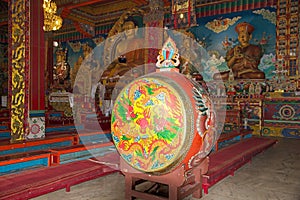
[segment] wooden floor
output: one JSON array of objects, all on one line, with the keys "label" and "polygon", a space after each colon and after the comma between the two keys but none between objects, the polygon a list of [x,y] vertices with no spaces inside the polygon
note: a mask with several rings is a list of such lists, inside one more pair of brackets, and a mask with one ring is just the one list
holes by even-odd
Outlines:
[{"label": "wooden floor", "polygon": [[[248,163],[237,171],[234,176],[230,176],[224,179],[209,189],[209,194],[203,196],[202,200],[271,200],[275,199],[282,200],[300,200],[300,140],[294,139],[278,138],[279,143],[253,158],[252,163]],[[73,186],[70,192],[66,192],[64,189],[35,198],[33,200],[50,200],[54,199],[77,200],[123,200],[125,188],[124,185],[124,178],[120,173],[116,173],[107,176]],[[195,200],[191,196],[184,199]]]}]

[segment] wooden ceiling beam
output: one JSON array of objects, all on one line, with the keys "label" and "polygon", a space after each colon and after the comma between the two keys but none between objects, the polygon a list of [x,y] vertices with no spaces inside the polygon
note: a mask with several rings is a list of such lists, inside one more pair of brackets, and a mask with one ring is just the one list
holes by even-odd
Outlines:
[{"label": "wooden ceiling beam", "polygon": [[238,0],[217,0],[217,1],[205,3],[196,5],[196,7],[203,7],[211,5],[220,4],[230,2],[234,2]]},{"label": "wooden ceiling beam", "polygon": [[94,4],[99,3],[107,2],[107,0],[90,0],[92,1],[87,1],[76,4],[73,4],[65,6],[63,8],[61,15],[63,18],[67,18],[69,14],[70,14],[72,9],[78,8],[80,7]]},{"label": "wooden ceiling beam", "polygon": [[107,2],[107,0],[89,0],[91,1],[87,1],[80,3],[68,6],[66,7],[71,10],[72,9],[80,7],[94,4],[99,3]]}]

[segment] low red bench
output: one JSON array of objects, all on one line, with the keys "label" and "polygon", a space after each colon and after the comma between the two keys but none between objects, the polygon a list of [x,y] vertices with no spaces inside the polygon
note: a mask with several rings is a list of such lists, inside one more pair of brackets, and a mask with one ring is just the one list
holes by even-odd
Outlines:
[{"label": "low red bench", "polygon": [[65,188],[67,192],[71,190],[71,186],[87,181],[91,180],[113,173],[118,172],[118,169],[113,169],[106,165],[95,163],[88,160],[79,161],[56,166],[28,170],[21,173],[11,174],[0,176],[0,200],[25,199],[29,199],[51,192],[61,189]]},{"label": "low red bench", "polygon": [[108,143],[102,143],[87,145],[80,144],[66,147],[56,148],[50,149],[51,153],[51,165],[59,165],[61,161],[60,159],[61,155],[66,154],[68,154],[83,151],[99,148],[101,148],[111,146],[113,147],[115,145],[111,142],[106,142]]},{"label": "low red bench", "polygon": [[48,144],[52,144],[66,141],[70,141],[71,144],[76,145],[78,141],[78,135],[76,134],[63,134],[59,135],[47,136],[45,138],[30,140],[24,140],[13,143],[9,143],[11,142],[7,139],[5,140],[1,140],[0,145],[0,151],[12,150],[15,149],[24,148],[42,145]]},{"label": "low red bench", "polygon": [[252,130],[239,130],[241,131],[235,130],[237,131],[233,131],[228,133],[222,133],[217,141],[216,140],[215,147],[215,151],[218,151],[219,147],[219,143],[230,140],[239,136],[241,141],[244,137],[245,136],[252,133]]},{"label": "low red bench", "polygon": [[205,194],[208,194],[208,188],[212,186],[221,180],[229,175],[234,175],[235,171],[245,164],[251,161],[252,157],[263,151],[268,148],[277,143],[277,140],[266,138],[250,137],[252,138],[245,139],[235,144],[226,147],[209,155],[209,159],[210,159],[208,172],[202,176],[202,187]]},{"label": "low red bench", "polygon": [[[48,151],[34,151],[30,152],[27,152],[11,154],[4,155],[0,156],[0,173],[4,174],[11,173],[15,171],[22,170],[25,168],[32,167],[49,166],[50,166],[50,152]],[[47,160],[42,160],[42,159],[46,159]]]},{"label": "low red bench", "polygon": [[49,158],[49,161],[47,166],[50,166],[50,152],[45,150],[46,151],[37,151],[27,152],[21,153],[11,154],[0,156],[0,166],[5,166],[5,165],[17,163],[22,162],[39,159],[42,158]]}]

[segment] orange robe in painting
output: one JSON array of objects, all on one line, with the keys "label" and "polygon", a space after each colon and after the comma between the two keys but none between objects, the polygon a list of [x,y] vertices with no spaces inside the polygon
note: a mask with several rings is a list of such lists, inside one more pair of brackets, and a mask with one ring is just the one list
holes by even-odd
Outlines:
[{"label": "orange robe in painting", "polygon": [[258,69],[258,66],[260,62],[260,60],[263,54],[262,55],[262,50],[259,46],[250,44],[246,47],[237,46],[229,50],[226,55],[226,61],[230,60],[233,57],[234,53],[234,48],[239,48],[240,53],[241,57],[236,60],[234,64],[230,67],[228,67],[232,69],[235,78],[250,78],[252,77],[247,77],[247,73],[251,73],[255,72],[259,73],[263,73],[262,71]]}]

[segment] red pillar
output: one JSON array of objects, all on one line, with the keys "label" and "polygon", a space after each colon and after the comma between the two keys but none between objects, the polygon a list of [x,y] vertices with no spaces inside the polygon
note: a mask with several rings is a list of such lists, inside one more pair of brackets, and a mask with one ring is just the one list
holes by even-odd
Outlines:
[{"label": "red pillar", "polygon": [[45,51],[46,53],[45,44],[44,34],[43,27],[43,18],[44,20],[43,11],[43,0],[30,0],[30,16],[34,16],[30,20],[30,79],[30,111],[45,111]]},{"label": "red pillar", "polygon": [[26,134],[26,139],[41,138],[45,137],[45,79],[45,65],[46,53],[44,33],[43,27],[44,23],[43,0],[30,0],[30,28],[29,32],[30,36],[30,79],[29,94],[30,98],[29,109],[29,117],[28,121],[29,127],[29,131],[27,135]]}]

